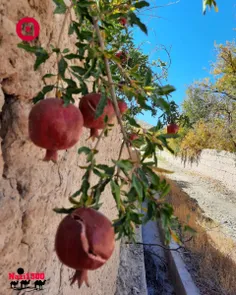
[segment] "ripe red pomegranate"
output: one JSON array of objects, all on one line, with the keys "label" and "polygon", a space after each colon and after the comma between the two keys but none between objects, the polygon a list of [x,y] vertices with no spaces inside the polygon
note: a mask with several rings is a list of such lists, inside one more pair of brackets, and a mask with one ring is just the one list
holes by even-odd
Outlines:
[{"label": "ripe red pomegranate", "polygon": [[127,60],[127,53],[124,51],[118,51],[115,55],[116,57],[120,59],[122,63],[125,63]]},{"label": "ripe red pomegranate", "polygon": [[[83,115],[84,121],[84,125],[86,128],[90,128],[90,138],[94,139],[94,138],[99,136],[98,131],[100,129],[104,129],[106,124],[104,123],[105,116],[108,116],[108,122],[111,123],[115,117],[115,113],[111,100],[108,99],[107,103],[101,116],[96,119],[95,118],[95,114],[97,106],[101,98],[101,94],[99,93],[92,93],[86,95],[82,97],[80,101],[79,108],[81,112]],[[126,111],[127,107],[127,105],[122,101],[121,103],[121,101],[117,103],[119,107],[121,112]],[[126,106],[126,110],[125,108],[125,104]]]},{"label": "ripe red pomegranate", "polygon": [[127,19],[124,17],[120,17],[119,22],[122,26],[126,26],[127,24]]},{"label": "ripe red pomegranate", "polygon": [[112,254],[115,246],[115,233],[110,220],[101,213],[91,208],[80,208],[75,210],[72,214],[66,216],[61,222],[57,230],[55,241],[55,248],[57,255],[61,262],[67,266],[76,270],[71,282],[71,286],[76,281],[78,281],[79,289],[84,281],[89,288],[88,277],[87,270],[95,270],[105,264]]},{"label": "ripe red pomegranate", "polygon": [[133,141],[134,140],[138,139],[140,137],[137,135],[138,134],[132,133],[128,135],[129,140]]},{"label": "ripe red pomegranate", "polygon": [[118,106],[121,113],[121,114],[125,113],[128,109],[128,107],[126,103],[124,101],[120,100],[119,102],[118,100]]},{"label": "ripe red pomegranate", "polygon": [[180,127],[176,124],[174,123],[170,123],[172,124],[167,125],[167,133],[170,134],[176,134],[178,132],[179,128]]},{"label": "ripe red pomegranate", "polygon": [[58,156],[56,151],[67,149],[75,145],[78,141],[82,132],[83,122],[83,117],[80,111],[72,103],[67,106],[63,106],[63,101],[60,99],[52,98],[42,100],[33,107],[29,115],[29,121],[28,125],[29,133],[30,138],[34,144],[38,146],[47,150],[45,156],[44,161],[51,161],[56,162]]}]

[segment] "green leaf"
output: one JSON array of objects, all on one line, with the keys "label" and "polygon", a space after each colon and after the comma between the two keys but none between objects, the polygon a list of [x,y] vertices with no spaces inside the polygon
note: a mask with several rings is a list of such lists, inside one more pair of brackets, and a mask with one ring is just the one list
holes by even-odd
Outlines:
[{"label": "green leaf", "polygon": [[72,194],[70,198],[74,198],[80,195],[81,191],[82,190],[80,190],[76,191],[73,195]]},{"label": "green leaf", "polygon": [[68,86],[67,90],[66,88],[66,93],[70,96],[73,94],[80,94],[81,93],[81,89],[79,88],[76,87],[78,86],[72,87],[73,86]]},{"label": "green leaf", "polygon": [[65,81],[68,85],[69,86],[72,88],[73,88],[77,89],[77,85],[72,79],[68,79],[64,78],[63,81]]},{"label": "green leaf", "polygon": [[73,34],[75,30],[75,28],[74,23],[70,23],[69,30],[68,29],[68,34],[69,36]]},{"label": "green leaf", "polygon": [[145,187],[149,187],[149,182],[147,178],[145,173],[144,173],[143,169],[139,168],[138,167],[137,172],[138,174],[141,179],[143,184]]},{"label": "green leaf", "polygon": [[143,187],[140,181],[135,175],[134,173],[132,176],[132,185],[136,190],[137,193],[139,197],[139,201],[142,202],[143,202]]},{"label": "green leaf", "polygon": [[33,98],[33,103],[35,104],[39,101],[44,99],[44,95],[45,96],[43,92],[39,92],[36,97]]},{"label": "green leaf", "polygon": [[168,183],[162,192],[162,195],[161,193],[160,198],[162,198],[168,194],[170,192],[171,188],[169,184]]},{"label": "green leaf", "polygon": [[81,192],[82,190],[83,195],[87,196],[87,193],[90,187],[90,184],[87,179],[84,179],[81,187]]},{"label": "green leaf", "polygon": [[104,120],[105,124],[108,123],[109,118],[107,117],[109,116],[105,115]]},{"label": "green leaf", "polygon": [[119,219],[113,223],[113,227],[118,227],[125,223],[126,221],[126,217],[128,216],[125,215],[123,216]]},{"label": "green leaf", "polygon": [[63,57],[69,60],[74,59],[78,59],[82,60],[84,57],[80,55],[74,54],[71,53],[71,54],[66,55]]},{"label": "green leaf", "polygon": [[218,9],[217,4],[215,0],[203,0],[203,13],[205,16],[207,6],[212,7],[210,6],[214,6],[216,12],[218,12]]},{"label": "green leaf", "polygon": [[146,223],[147,221],[152,219],[154,215],[156,208],[154,203],[152,202],[148,202],[148,206],[146,207],[148,207],[147,214],[145,220]]},{"label": "green leaf", "polygon": [[51,51],[58,53],[60,53],[60,48],[55,48]]},{"label": "green leaf", "polygon": [[160,179],[156,173],[155,173],[149,168],[145,165],[144,164],[144,169],[147,173],[149,177],[151,182],[154,186],[154,187],[158,187],[160,183]]},{"label": "green leaf", "polygon": [[111,180],[111,186],[112,194],[116,202],[118,209],[119,211],[120,209],[120,188],[119,186],[115,181]]},{"label": "green leaf", "polygon": [[104,170],[107,175],[111,177],[112,176],[113,176],[115,170],[115,166],[110,167],[107,165],[99,164],[95,166],[97,167],[97,168],[101,170]]},{"label": "green leaf", "polygon": [[129,13],[130,21],[130,25],[133,26],[134,24],[138,26],[146,35],[147,33],[147,29],[146,25],[141,22],[139,17],[138,17],[132,12]]},{"label": "green leaf", "polygon": [[53,90],[54,86],[55,85],[48,85],[44,87],[42,91],[44,94],[45,94]]},{"label": "green leaf", "polygon": [[155,93],[159,95],[167,95],[177,90],[176,89],[176,88],[170,85],[166,85],[162,87],[161,87],[157,89],[156,89]]},{"label": "green leaf", "polygon": [[66,107],[68,106],[73,99],[70,95],[69,97],[66,93],[63,93],[62,98],[63,102],[64,102],[63,106]]},{"label": "green leaf", "polygon": [[132,186],[127,194],[126,192],[126,195],[129,201],[130,202],[132,203],[136,201],[137,200],[136,196],[137,198],[137,193],[135,188],[133,187]]},{"label": "green leaf", "polygon": [[36,71],[42,63],[44,63],[49,57],[49,55],[45,49],[41,48],[37,48],[36,53],[35,51],[36,58],[37,56],[34,66],[34,70]]},{"label": "green leaf", "polygon": [[65,76],[65,72],[68,66],[68,65],[64,58],[60,58],[62,59],[60,60],[58,65],[59,67],[59,73],[63,79]]},{"label": "green leaf", "polygon": [[84,75],[86,73],[86,69],[83,68],[78,66],[71,66],[70,68],[75,72],[81,75]]},{"label": "green leaf", "polygon": [[139,128],[141,127],[136,121],[135,119],[131,117],[127,117],[127,119],[131,126],[133,126]]},{"label": "green leaf", "polygon": [[38,49],[38,47],[34,46],[31,47],[28,43],[20,43],[16,46],[19,48],[21,48],[28,52],[30,52],[35,53]]},{"label": "green leaf", "polygon": [[60,214],[70,214],[76,209],[72,207],[73,208],[54,208],[53,211]]},{"label": "green leaf", "polygon": [[168,138],[166,139],[171,138],[178,138],[181,136],[178,134],[162,134],[158,136],[159,139],[164,138]]},{"label": "green leaf", "polygon": [[108,28],[111,27],[114,29],[114,25],[103,20],[102,22],[104,25],[104,26]]},{"label": "green leaf", "polygon": [[151,84],[152,80],[152,70],[149,68],[147,71],[145,79],[145,83],[144,86],[147,86]]},{"label": "green leaf", "polygon": [[138,1],[140,2],[136,2],[134,5],[134,7],[140,9],[144,7],[150,6],[150,4],[148,2],[144,1]]},{"label": "green leaf", "polygon": [[55,76],[57,75],[53,74],[49,73],[50,74],[47,74],[42,77],[43,79],[48,78]]},{"label": "green leaf", "polygon": [[85,74],[83,78],[85,79],[89,78],[94,69],[95,69],[97,61],[97,58],[94,58],[92,61],[92,63],[90,67]]},{"label": "green leaf", "polygon": [[143,214],[139,214],[134,212],[131,212],[130,215],[130,220],[134,222],[136,224],[142,224],[142,220],[140,220],[140,217],[143,217]]},{"label": "green leaf", "polygon": [[55,10],[54,9],[54,14],[64,14],[66,12],[67,8],[67,7],[63,0],[53,0],[53,1],[56,5],[57,6]]},{"label": "green leaf", "polygon": [[69,48],[65,48],[62,52],[64,54],[69,52],[70,51]]},{"label": "green leaf", "polygon": [[85,153],[87,156],[91,151],[91,149],[87,147],[83,146],[85,147],[80,147],[78,150],[78,154]]},{"label": "green leaf", "polygon": [[128,160],[124,160],[114,161],[113,159],[113,161],[116,165],[117,166],[122,169],[123,169],[127,172],[133,168],[133,164]]},{"label": "green leaf", "polygon": [[105,93],[103,93],[102,92],[101,97],[97,106],[95,114],[95,119],[99,118],[103,113],[104,109],[107,104],[107,97]]},{"label": "green leaf", "polygon": [[84,95],[88,94],[88,88],[86,83],[82,82],[80,82],[81,90],[82,95]]},{"label": "green leaf", "polygon": [[94,168],[93,170],[94,174],[101,178],[104,178],[105,176],[105,174],[100,172],[98,169]]},{"label": "green leaf", "polygon": [[79,6],[82,7],[89,7],[90,5],[97,4],[95,1],[86,1],[82,0],[84,1],[80,1],[76,4]]},{"label": "green leaf", "polygon": [[77,201],[71,196],[72,197],[69,197],[70,204],[71,203],[74,205],[79,205],[81,204]]}]

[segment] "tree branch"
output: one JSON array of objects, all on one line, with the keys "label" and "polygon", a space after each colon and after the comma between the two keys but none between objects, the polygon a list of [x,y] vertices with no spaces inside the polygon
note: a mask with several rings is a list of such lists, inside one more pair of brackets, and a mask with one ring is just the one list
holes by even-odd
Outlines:
[{"label": "tree branch", "polygon": [[[168,251],[177,251],[181,249],[185,249],[185,247],[184,246],[180,246],[176,248],[172,248],[166,247],[160,244],[144,243],[143,243],[138,242],[134,244],[146,246],[156,246]],[[183,242],[186,243],[193,239],[193,236],[192,236],[187,240]],[[127,242],[124,244],[133,244],[133,243]]]},{"label": "tree branch", "polygon": [[[57,44],[57,48],[60,48],[60,46],[62,35],[63,34],[67,19],[71,12],[71,7],[72,9],[73,5],[72,3],[71,6],[68,7],[63,20],[62,26],[60,31],[58,40]],[[56,86],[57,84],[56,89],[56,97],[60,96],[58,94],[59,81],[60,79],[59,68],[59,58],[61,55],[61,53],[57,53],[57,59],[56,63],[57,61],[58,72]]]},{"label": "tree branch", "polygon": [[[128,142],[128,138],[126,132],[122,123],[120,110],[119,109],[116,97],[115,90],[113,83],[113,81],[111,71],[109,65],[108,60],[104,55],[104,60],[107,74],[110,90],[112,98],[113,104],[117,118],[123,134],[124,138],[129,154],[129,155],[131,159],[132,155]],[[100,30],[98,24],[98,20],[93,17],[94,28],[95,28],[99,41],[102,51],[106,50],[105,49],[105,47],[103,39],[101,35]]]}]

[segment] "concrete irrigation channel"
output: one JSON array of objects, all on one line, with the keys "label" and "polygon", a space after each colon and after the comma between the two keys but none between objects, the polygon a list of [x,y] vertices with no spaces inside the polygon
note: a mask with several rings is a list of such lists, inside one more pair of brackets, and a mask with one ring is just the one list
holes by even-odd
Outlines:
[{"label": "concrete irrigation channel", "polygon": [[[120,254],[120,263],[117,281],[117,286],[115,295],[200,295],[200,292],[194,283],[191,276],[186,267],[181,256],[181,253],[177,250],[171,250],[179,247],[176,243],[172,241],[169,247],[164,246],[163,232],[157,222],[151,221],[137,229],[136,238],[137,244],[127,244],[125,240],[122,240]],[[144,209],[147,204],[143,204]]]},{"label": "concrete irrigation channel", "polygon": [[[137,230],[137,244],[128,244],[124,241],[121,243],[120,264],[117,282],[117,289],[115,295],[200,295],[199,291],[195,285],[178,251],[166,250],[163,244],[162,232],[157,223],[153,221],[149,221],[146,225],[142,226],[142,228]],[[178,248],[178,245],[173,242],[169,246],[171,250]]]}]

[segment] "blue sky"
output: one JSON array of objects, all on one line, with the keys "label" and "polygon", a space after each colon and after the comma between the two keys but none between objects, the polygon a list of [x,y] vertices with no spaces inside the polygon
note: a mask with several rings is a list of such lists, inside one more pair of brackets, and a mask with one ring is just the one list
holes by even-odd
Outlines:
[{"label": "blue sky", "polygon": [[[219,12],[215,13],[214,9],[208,10],[205,16],[202,13],[202,0],[181,0],[176,4],[141,12],[139,16],[143,22],[147,25],[148,31],[148,37],[138,29],[134,29],[135,44],[147,41],[141,48],[146,55],[152,52],[150,59],[152,60],[160,57],[168,62],[167,55],[163,52],[155,52],[154,48],[163,44],[167,49],[171,48],[170,53],[172,62],[169,71],[168,79],[167,83],[173,85],[177,90],[172,94],[172,98],[179,106],[184,99],[186,87],[196,80],[209,76],[210,62],[215,61],[214,43],[225,43],[226,40],[233,40],[236,35],[236,31],[232,30],[236,27],[236,0],[217,0]],[[141,115],[137,117],[155,126],[157,120],[147,112],[144,116]],[[157,1],[149,1],[151,6],[149,8],[157,5],[161,6],[175,1],[162,0]],[[152,17],[157,16],[161,18]]]}]

